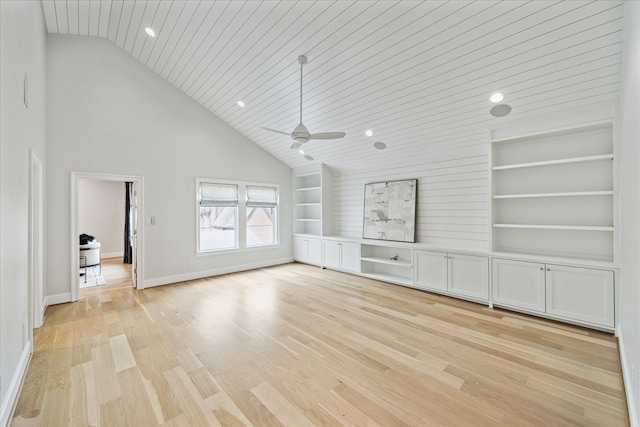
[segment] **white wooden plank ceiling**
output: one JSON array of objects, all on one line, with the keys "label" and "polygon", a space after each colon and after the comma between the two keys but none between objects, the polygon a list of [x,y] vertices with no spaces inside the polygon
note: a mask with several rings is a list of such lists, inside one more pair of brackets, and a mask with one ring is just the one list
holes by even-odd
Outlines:
[{"label": "white wooden plank ceiling", "polygon": [[[345,139],[334,141],[311,141],[304,146],[306,153],[338,170],[410,165],[433,152],[472,145],[486,138],[486,128],[503,123],[616,102],[619,96],[623,2],[619,1],[406,1],[328,1],[98,0],[42,0],[48,32],[106,37],[292,168],[310,163],[295,150],[291,150],[289,137],[260,129],[264,126],[290,132],[298,124],[299,92],[298,54],[306,54],[310,63],[305,67],[303,122],[311,132],[346,131]],[[513,110],[508,117],[495,118],[490,115],[490,94],[501,90]],[[372,145],[378,140],[387,143],[387,150],[375,150]],[[149,38],[143,27],[151,26],[158,36]],[[363,135],[368,128],[374,131],[373,138]],[[236,105],[239,99],[247,105],[243,109]]]}]

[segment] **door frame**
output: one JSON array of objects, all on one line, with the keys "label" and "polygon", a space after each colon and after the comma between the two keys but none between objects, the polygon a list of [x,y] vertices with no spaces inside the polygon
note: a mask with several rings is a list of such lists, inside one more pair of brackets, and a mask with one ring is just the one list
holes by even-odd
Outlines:
[{"label": "door frame", "polygon": [[33,342],[32,336],[34,328],[38,328],[43,325],[44,315],[44,302],[43,298],[44,292],[43,286],[44,280],[44,190],[43,167],[41,162],[33,149],[29,149],[29,156],[29,278],[29,341]]},{"label": "door frame", "polygon": [[70,276],[72,281],[71,292],[71,301],[76,301],[79,299],[80,277],[78,273],[79,269],[79,228],[78,224],[79,214],[79,180],[84,179],[124,182],[133,182],[134,190],[137,191],[138,199],[138,210],[137,223],[133,225],[137,231],[138,236],[136,249],[137,271],[137,289],[144,289],[144,221],[140,219],[144,217],[144,177],[140,176],[77,172],[71,172],[70,213]]}]

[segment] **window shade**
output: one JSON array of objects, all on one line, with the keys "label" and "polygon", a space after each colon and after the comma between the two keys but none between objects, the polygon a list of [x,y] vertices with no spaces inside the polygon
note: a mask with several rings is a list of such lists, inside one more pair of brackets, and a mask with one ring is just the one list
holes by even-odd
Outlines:
[{"label": "window shade", "polygon": [[274,187],[252,186],[247,185],[247,207],[258,207],[275,208],[277,205],[277,189]]},{"label": "window shade", "polygon": [[202,207],[234,207],[238,205],[238,185],[233,184],[200,183],[200,190],[201,194],[200,205]]}]

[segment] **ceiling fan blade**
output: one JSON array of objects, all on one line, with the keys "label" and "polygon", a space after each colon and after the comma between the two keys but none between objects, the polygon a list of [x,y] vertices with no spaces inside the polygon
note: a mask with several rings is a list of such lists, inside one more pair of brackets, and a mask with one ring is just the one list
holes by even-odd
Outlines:
[{"label": "ceiling fan blade", "polygon": [[302,145],[301,143],[295,142],[289,147],[292,149],[297,149],[301,147]]},{"label": "ceiling fan blade", "polygon": [[279,133],[285,135],[290,136],[290,133],[284,132],[277,130],[269,128],[263,127],[262,128],[262,129],[277,133]]},{"label": "ceiling fan blade", "polygon": [[343,132],[327,132],[325,133],[320,133],[312,134],[310,135],[310,139],[322,139],[326,140],[333,139],[338,139],[342,138],[347,134]]}]

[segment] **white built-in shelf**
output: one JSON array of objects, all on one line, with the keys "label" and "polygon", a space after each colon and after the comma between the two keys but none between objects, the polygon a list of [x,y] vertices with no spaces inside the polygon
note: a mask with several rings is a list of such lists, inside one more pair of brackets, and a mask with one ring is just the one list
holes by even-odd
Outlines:
[{"label": "white built-in shelf", "polygon": [[524,168],[545,166],[554,165],[568,164],[583,163],[606,160],[613,160],[614,157],[613,154],[605,154],[603,155],[599,155],[579,157],[544,161],[526,163],[497,166],[493,167],[492,170],[497,171],[503,170]]},{"label": "white built-in shelf", "polygon": [[526,224],[493,224],[493,227],[498,228],[505,228],[528,229],[537,229],[560,230],[565,230],[588,231],[614,231],[614,227],[604,226],[579,226],[557,225]]},{"label": "white built-in shelf", "polygon": [[308,168],[304,168],[296,173],[292,176],[293,186],[293,214],[294,222],[293,232],[297,235],[309,235],[322,236],[326,234],[331,234],[332,228],[332,208],[331,204],[332,196],[332,176],[330,170],[324,165],[318,165]]},{"label": "white built-in shelf", "polygon": [[412,267],[412,262],[400,259],[396,260],[390,258],[374,257],[365,257],[367,256],[361,258],[362,261],[381,264],[393,265],[401,267],[410,268]]},{"label": "white built-in shelf", "polygon": [[548,193],[522,194],[500,195],[494,195],[493,198],[496,199],[505,199],[528,198],[534,198],[557,197],[564,197],[587,196],[600,196],[613,195],[613,191],[585,191],[583,192],[570,192]]},{"label": "white built-in shelf", "polygon": [[613,130],[612,122],[607,121],[534,134],[521,135],[511,138],[492,139],[491,148],[491,181],[492,193],[491,216],[491,247],[494,252],[507,252],[591,260],[613,261],[618,234],[615,227],[616,181],[614,164],[615,160]]}]

